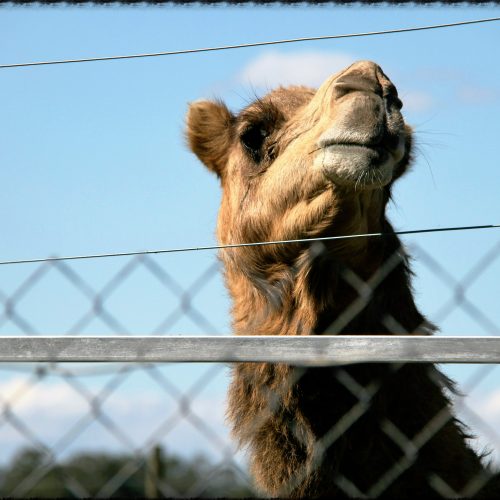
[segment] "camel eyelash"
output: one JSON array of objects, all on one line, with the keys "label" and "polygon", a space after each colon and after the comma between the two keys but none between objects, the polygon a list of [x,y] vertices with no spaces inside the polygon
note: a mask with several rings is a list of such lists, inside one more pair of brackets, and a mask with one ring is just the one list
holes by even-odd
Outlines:
[{"label": "camel eyelash", "polygon": [[270,143],[267,149],[267,157],[272,161],[277,157],[278,153],[278,149],[277,147],[278,141],[272,141],[274,142]]}]

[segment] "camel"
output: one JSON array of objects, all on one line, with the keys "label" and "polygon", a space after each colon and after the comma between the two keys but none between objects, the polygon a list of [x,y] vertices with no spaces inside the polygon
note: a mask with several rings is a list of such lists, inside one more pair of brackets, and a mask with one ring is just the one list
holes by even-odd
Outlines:
[{"label": "camel", "polygon": [[[226,284],[232,301],[232,323],[235,335],[281,335],[390,334],[431,335],[435,328],[416,307],[412,292],[409,258],[385,214],[394,182],[407,171],[412,161],[412,128],[404,122],[397,89],[377,64],[362,60],[329,77],[317,90],[303,86],[279,87],[234,115],[222,101],[195,101],[188,107],[186,135],[188,145],[206,167],[220,178],[222,197],[216,233],[220,244],[262,242],[383,232],[387,236],[233,248],[220,252]],[[228,419],[237,442],[248,449],[251,473],[260,492],[272,497],[419,497],[466,496],[500,497],[500,483],[469,445],[469,431],[454,415],[451,400],[455,385],[432,364],[365,364],[308,368],[277,363],[240,363],[233,367],[228,397]]]}]

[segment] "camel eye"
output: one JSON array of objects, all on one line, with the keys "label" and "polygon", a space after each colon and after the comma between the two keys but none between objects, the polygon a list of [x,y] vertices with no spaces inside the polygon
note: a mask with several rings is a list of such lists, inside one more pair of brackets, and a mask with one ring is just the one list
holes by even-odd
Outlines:
[{"label": "camel eye", "polygon": [[268,135],[267,130],[260,125],[256,125],[250,127],[244,131],[240,138],[243,145],[252,158],[255,162],[259,162],[261,159],[261,149],[265,139]]}]

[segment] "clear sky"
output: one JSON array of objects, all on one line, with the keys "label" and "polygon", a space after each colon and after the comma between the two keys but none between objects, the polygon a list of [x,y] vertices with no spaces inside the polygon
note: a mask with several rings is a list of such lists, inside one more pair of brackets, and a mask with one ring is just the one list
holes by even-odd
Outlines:
[{"label": "clear sky", "polygon": [[[215,244],[216,213],[220,197],[218,183],[185,147],[183,131],[187,103],[196,99],[221,97],[236,111],[253,97],[280,83],[318,85],[330,74],[358,59],[376,60],[398,87],[406,120],[414,126],[419,152],[412,172],[399,182],[389,214],[397,230],[500,223],[498,143],[500,107],[500,22],[411,33],[290,44],[176,56],[0,70],[0,218],[2,229],[0,260]],[[396,7],[390,6],[352,7],[306,5],[255,7],[3,7],[0,11],[0,64],[168,51],[322,35],[364,32],[500,16],[500,7]],[[416,295],[422,311],[439,324],[443,334],[491,335],[500,333],[499,230],[406,237],[407,244],[415,244]],[[47,269],[47,273],[16,304],[18,313],[43,335],[70,331],[90,306],[87,297],[56,270]],[[105,299],[107,308],[132,333],[150,334],[179,303],[175,293],[166,290],[148,270],[141,266]],[[13,406],[49,445],[84,412],[86,403],[57,377],[48,378]],[[131,375],[108,404],[119,425],[134,427],[138,444],[145,426],[152,429],[168,411],[158,389],[147,375]],[[192,315],[172,323],[166,331],[172,334],[229,333],[228,302],[219,276],[213,275],[192,302],[210,324]],[[471,406],[496,428],[495,436],[482,426],[476,430],[500,450],[500,368],[489,372],[471,394]],[[216,260],[213,252],[156,257],[155,261],[186,290]],[[421,251],[431,254],[453,280],[461,280],[490,251],[489,265],[466,289],[467,304],[447,311],[443,308],[454,296],[453,290],[425,261]],[[69,267],[98,292],[129,260],[70,263]],[[221,371],[199,399],[200,411],[222,435],[225,431],[221,422],[226,372]],[[0,305],[38,266],[0,268]],[[206,366],[164,367],[183,391],[206,373]],[[28,372],[5,368],[0,373],[5,400],[30,377]],[[164,442],[176,451],[206,450],[188,428]],[[107,433],[94,432],[72,444],[68,450],[91,446],[119,447]],[[0,437],[10,451],[27,442],[6,423],[0,426]],[[101,318],[85,324],[79,333],[94,334],[118,332]],[[30,330],[4,317],[0,308],[0,334],[16,334]],[[463,383],[477,371],[476,366],[449,366],[446,371]],[[84,382],[95,394],[108,378],[91,377]]]}]

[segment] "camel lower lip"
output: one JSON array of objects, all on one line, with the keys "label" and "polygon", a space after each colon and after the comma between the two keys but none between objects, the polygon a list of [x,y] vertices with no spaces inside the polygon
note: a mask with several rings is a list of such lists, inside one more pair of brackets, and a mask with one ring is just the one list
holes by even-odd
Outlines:
[{"label": "camel lower lip", "polygon": [[324,175],[335,184],[363,188],[379,187],[388,184],[392,178],[395,162],[388,150],[381,147],[372,147],[355,144],[332,144],[320,149],[314,161],[314,165],[321,170]]},{"label": "camel lower lip", "polygon": [[348,154],[360,154],[365,155],[367,154],[377,159],[378,161],[383,162],[387,159],[390,154],[388,150],[381,146],[366,146],[362,144],[331,144],[322,148],[326,152]]},{"label": "camel lower lip", "polygon": [[388,158],[390,153],[384,148],[380,146],[369,146],[358,144],[332,144],[322,148],[324,154],[331,154],[360,155],[367,156],[370,161],[370,166],[374,167],[385,162]]}]

